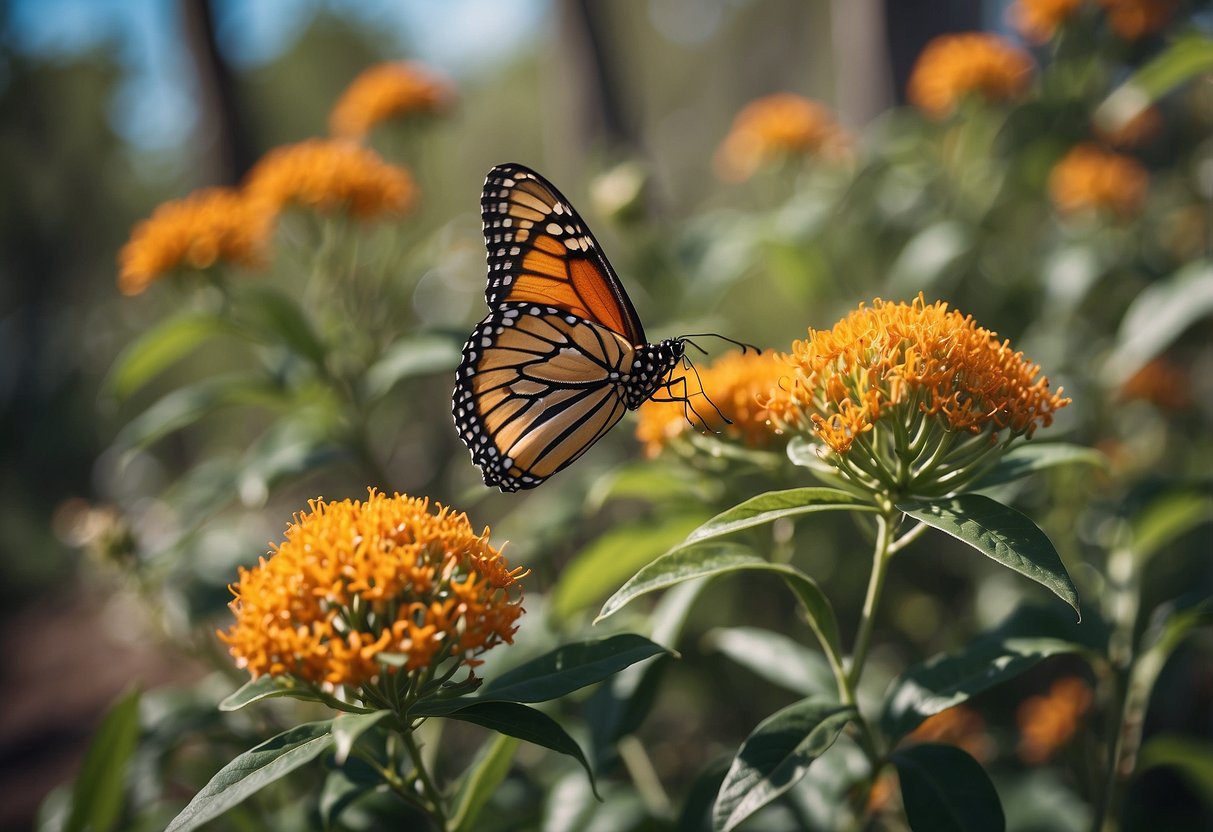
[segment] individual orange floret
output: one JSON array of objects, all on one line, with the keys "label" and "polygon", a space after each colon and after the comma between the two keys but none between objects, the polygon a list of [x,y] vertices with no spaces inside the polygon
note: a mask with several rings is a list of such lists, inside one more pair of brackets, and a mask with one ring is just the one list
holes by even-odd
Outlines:
[{"label": "individual orange floret", "polygon": [[397,117],[438,112],[447,108],[454,99],[454,89],[448,81],[420,64],[412,62],[383,62],[365,70],[355,78],[338,99],[329,116],[330,131],[334,136],[353,139],[363,139],[378,123]]},{"label": "individual orange floret", "polygon": [[1015,715],[1020,732],[1019,755],[1027,764],[1037,765],[1046,762],[1071,740],[1079,728],[1082,716],[1086,713],[1092,702],[1092,692],[1087,683],[1077,677],[1065,677],[1055,681],[1046,695],[1028,697],[1019,706]]},{"label": "individual orange floret", "polygon": [[[284,675],[327,688],[372,684],[385,674],[432,669],[449,660],[473,666],[480,654],[503,642],[511,643],[521,611],[520,569],[511,570],[498,550],[488,544],[488,530],[476,535],[464,514],[399,494],[388,496],[372,489],[366,501],[310,502],[310,511],[296,516],[287,529],[284,541],[253,569],[241,568],[231,607],[236,619],[228,631],[218,633],[238,665],[254,676]],[[381,662],[380,653],[402,657],[401,667]]]},{"label": "individual orange floret", "polygon": [[[735,352],[724,355],[710,366],[699,369],[698,382],[692,373],[687,380],[691,391],[701,382],[703,391],[712,404],[708,404],[702,396],[692,397],[691,403],[706,422],[707,429],[720,432],[729,437],[741,440],[751,447],[766,447],[777,436],[764,403],[768,400],[789,368],[776,353],[768,352]],[[644,446],[647,457],[655,457],[672,441],[687,431],[704,425],[688,423],[686,406],[682,403],[649,400],[639,409],[636,437]],[[733,423],[725,424],[712,403]]]},{"label": "individual orange floret", "polygon": [[412,176],[406,169],[389,164],[371,149],[350,141],[323,139],[311,139],[273,149],[257,162],[246,178],[245,189],[251,199],[275,211],[292,204],[327,214],[344,211],[359,219],[370,219],[384,214],[397,215],[405,213],[413,207],[417,198],[417,190]]},{"label": "individual orange floret", "polygon": [[157,207],[151,216],[135,225],[128,241],[118,255],[119,269],[118,286],[125,295],[135,295],[145,290],[152,282],[177,269],[206,269],[222,261],[248,267],[260,266],[265,258],[272,216],[261,206],[247,199],[238,191],[227,188],[205,188],[182,199],[167,202]]},{"label": "individual orange floret", "polygon": [[802,96],[786,92],[769,95],[752,101],[738,113],[729,132],[715,155],[715,167],[721,178],[731,181],[743,181],[765,164],[782,158],[817,156],[828,158],[838,158],[847,152],[849,141],[846,134],[826,107]]},{"label": "individual orange floret", "polygon": [[1172,0],[1098,0],[1100,6],[1105,9],[1109,26],[1117,35],[1126,40],[1137,40],[1162,29],[1172,20],[1177,4]]},{"label": "individual orange floret", "polygon": [[1048,187],[1051,198],[1059,211],[1065,214],[1073,214],[1091,210],[1106,210],[1125,218],[1137,215],[1144,205],[1150,179],[1144,167],[1133,158],[1088,143],[1075,146],[1054,167],[1049,176]]},{"label": "individual orange floret", "polygon": [[1013,26],[1026,38],[1035,43],[1044,43],[1050,40],[1061,27],[1077,14],[1084,0],[1016,0],[1007,11]]},{"label": "individual orange floret", "polygon": [[941,301],[927,306],[921,294],[910,304],[876,300],[870,308],[862,305],[829,330],[809,330],[809,340],[795,342],[786,360],[793,367],[789,383],[778,388],[769,406],[774,418],[791,430],[810,428],[837,453],[846,454],[855,440],[873,430],[882,419],[900,423],[890,429],[905,430],[921,416],[936,419],[946,430],[972,433],[1009,431],[1014,435],[1031,435],[1037,427],[1050,425],[1054,412],[1070,402],[1050,390],[1047,379],[1037,377],[1040,370],[993,333]]},{"label": "individual orange floret", "polygon": [[932,118],[941,119],[953,113],[963,98],[973,96],[992,103],[1015,99],[1025,92],[1031,80],[1033,61],[1027,53],[1004,39],[989,33],[960,33],[940,36],[929,42],[915,63],[908,85],[908,100]]}]

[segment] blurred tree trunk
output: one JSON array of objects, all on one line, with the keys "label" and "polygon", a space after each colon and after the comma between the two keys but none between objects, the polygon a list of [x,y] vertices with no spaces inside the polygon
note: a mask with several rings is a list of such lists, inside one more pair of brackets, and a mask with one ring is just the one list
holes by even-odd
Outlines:
[{"label": "blurred tree trunk", "polygon": [[185,25],[186,44],[198,86],[197,104],[199,112],[197,137],[203,162],[203,180],[223,184],[236,184],[252,165],[253,153],[248,138],[247,126],[238,103],[232,72],[217,44],[212,0],[182,0],[182,14]]},{"label": "blurred tree trunk", "polygon": [[831,33],[836,70],[836,93],[837,109],[844,124],[861,127],[892,104],[893,98],[885,21],[884,0],[831,0]]},{"label": "blurred tree trunk", "polygon": [[600,145],[613,152],[632,153],[639,149],[639,141],[633,119],[628,118],[622,98],[616,66],[619,54],[611,42],[610,16],[606,4],[589,0],[562,0],[560,17],[565,55],[573,72],[568,81],[573,86],[572,97],[580,105],[578,111],[572,114],[572,119],[583,145]]},{"label": "blurred tree trunk", "polygon": [[889,58],[894,94],[898,103],[904,103],[906,86],[913,64],[927,42],[938,35],[950,32],[979,30],[982,26],[982,3],[975,0],[883,0]]}]

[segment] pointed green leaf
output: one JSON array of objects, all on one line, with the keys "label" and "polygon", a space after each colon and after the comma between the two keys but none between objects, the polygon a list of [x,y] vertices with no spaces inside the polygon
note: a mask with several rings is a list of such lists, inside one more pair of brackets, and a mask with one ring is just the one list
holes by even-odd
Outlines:
[{"label": "pointed green leaf", "polygon": [[1060,557],[1046,535],[1029,518],[1017,511],[980,494],[965,494],[945,500],[898,504],[897,509],[968,544],[992,559],[1046,587],[1080,613],[1078,594]]},{"label": "pointed green leaf", "polygon": [[1013,481],[1046,469],[1066,465],[1079,464],[1102,468],[1108,466],[1107,458],[1100,452],[1094,449],[1072,444],[1056,442],[1028,442],[1011,448],[975,485],[975,489],[983,489]]},{"label": "pointed green leaf", "polygon": [[503,701],[489,701],[476,703],[444,716],[447,718],[470,722],[500,733],[520,739],[564,754],[577,760],[585,770],[594,793],[598,797],[592,770],[580,747],[555,720],[538,710],[520,703]]},{"label": "pointed green leaf", "polygon": [[224,766],[173,820],[165,832],[183,832],[197,828],[207,821],[219,816],[261,789],[323,754],[332,747],[331,720],[304,724],[280,734],[243,753]]},{"label": "pointed green leaf", "polygon": [[261,335],[271,335],[294,352],[315,365],[322,366],[325,360],[326,348],[300,306],[296,301],[277,290],[264,286],[243,286],[238,299],[239,309],[248,320],[255,332]]},{"label": "pointed green leaf", "polygon": [[436,334],[407,335],[389,346],[380,358],[367,370],[364,389],[367,399],[374,400],[384,395],[402,380],[419,376],[453,371],[458,365],[461,357],[461,343],[453,337]]},{"label": "pointed green leaf", "polygon": [[125,399],[141,388],[164,369],[197,349],[208,340],[219,335],[237,331],[225,318],[210,314],[187,313],[168,318],[145,332],[122,351],[113,364],[103,384],[103,389],[119,400]]},{"label": "pointed green leaf", "polygon": [[332,727],[336,763],[340,765],[346,761],[354,745],[361,736],[385,718],[391,716],[392,712],[386,709],[364,714],[357,714],[345,713],[339,715],[333,720]]},{"label": "pointed green leaf", "polygon": [[250,374],[234,373],[208,379],[193,385],[175,390],[167,394],[126,425],[119,434],[115,442],[119,447],[134,448],[146,446],[166,435],[189,425],[220,407],[243,404],[266,404],[282,402],[280,392],[261,378]]},{"label": "pointed green leaf", "polygon": [[1134,73],[1099,106],[1094,117],[1102,132],[1112,133],[1121,129],[1152,104],[1179,86],[1213,70],[1213,40],[1197,30],[1180,34],[1162,51]]},{"label": "pointed green leaf", "polygon": [[729,832],[758,810],[787,791],[803,777],[811,763],[831,746],[846,723],[857,717],[855,709],[824,697],[812,697],[787,707],[764,720],[744,742],[722,783],[713,812],[714,829]]},{"label": "pointed green leaf", "polygon": [[834,694],[836,683],[828,665],[821,655],[783,634],[760,628],[748,627],[732,627],[712,629],[703,638],[704,649],[719,651],[734,662],[772,683],[803,696],[814,694]]},{"label": "pointed green leaf", "polygon": [[937,744],[922,744],[895,751],[890,757],[898,772],[906,814],[913,832],[970,832],[975,829],[984,832],[1001,832],[1006,826],[1002,805],[993,784],[980,764],[964,751],[953,746]]},{"label": "pointed green leaf", "polygon": [[134,691],[124,696],[113,705],[94,734],[79,773],[72,788],[70,812],[62,828],[64,832],[107,832],[115,827],[125,801],[125,782],[128,764],[139,737],[139,691]]},{"label": "pointed green leaf", "polygon": [[597,620],[601,620],[617,612],[637,597],[693,579],[744,571],[766,571],[778,574],[800,599],[810,625],[827,651],[827,656],[836,659],[840,654],[837,622],[828,600],[810,577],[791,566],[771,563],[752,554],[748,548],[728,543],[707,543],[673,550],[639,571],[604,604]]},{"label": "pointed green leaf", "polygon": [[1152,736],[1142,747],[1138,760],[1137,771],[1158,766],[1172,767],[1186,780],[1194,791],[1204,799],[1206,806],[1213,807],[1213,745],[1206,739],[1170,734]]},{"label": "pointed green leaf", "polygon": [[877,508],[854,495],[838,489],[819,487],[810,487],[765,493],[749,499],[717,515],[689,534],[684,545],[694,544],[733,533],[740,530],[770,523],[782,518],[793,517],[815,512],[841,509],[874,512]]},{"label": "pointed green leaf", "polygon": [[303,686],[293,686],[277,677],[265,675],[255,679],[250,680],[220,702],[218,708],[222,711],[236,711],[252,703],[265,699],[279,697],[286,697],[298,699],[302,701],[324,701],[314,689]]},{"label": "pointed green leaf", "polygon": [[1133,552],[1143,563],[1179,537],[1200,525],[1213,522],[1213,492],[1206,486],[1184,486],[1167,489],[1146,504],[1133,520]]},{"label": "pointed green leaf", "polygon": [[498,733],[481,748],[476,758],[460,778],[449,812],[450,820],[449,825],[454,832],[474,832],[479,815],[497,788],[507,775],[519,742],[517,738]]},{"label": "pointed green leaf", "polygon": [[992,637],[976,639],[958,654],[936,656],[922,663],[912,666],[893,683],[887,695],[881,719],[881,728],[891,744],[907,735],[929,717],[955,706],[992,687],[1017,676],[1047,657],[1062,654],[1087,652],[1080,645],[1059,639],[1038,637],[1034,638]]},{"label": "pointed green leaf", "polygon": [[640,635],[624,633],[603,639],[586,641],[563,646],[497,677],[474,695],[449,699],[434,699],[417,702],[409,712],[410,717],[431,716],[445,716],[483,702],[541,702],[556,699],[583,687],[596,683],[641,660],[669,652],[665,649]]}]

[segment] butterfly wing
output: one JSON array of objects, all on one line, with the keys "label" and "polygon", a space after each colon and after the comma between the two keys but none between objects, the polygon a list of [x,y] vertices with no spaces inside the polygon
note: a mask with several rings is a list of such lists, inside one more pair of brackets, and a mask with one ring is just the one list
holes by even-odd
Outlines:
[{"label": "butterfly wing", "polygon": [[521,165],[511,163],[494,167],[487,176],[481,200],[484,237],[488,253],[488,283],[485,296],[491,310],[511,302],[527,302],[558,308],[620,334],[635,346],[646,343],[642,325],[623,287],[589,229],[567,199],[541,175]]},{"label": "butterfly wing", "polygon": [[473,332],[465,346],[453,397],[453,409],[457,429],[472,453],[473,461],[480,467],[486,484],[510,491],[534,487],[573,462],[620,420],[626,408],[620,377],[630,373],[636,352],[626,339],[607,328],[553,306],[506,302],[490,313]]}]

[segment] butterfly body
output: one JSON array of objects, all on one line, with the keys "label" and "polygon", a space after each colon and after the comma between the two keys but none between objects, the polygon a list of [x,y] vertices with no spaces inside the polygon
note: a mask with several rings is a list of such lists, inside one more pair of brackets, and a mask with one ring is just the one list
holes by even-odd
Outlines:
[{"label": "butterfly body", "polygon": [[683,359],[684,345],[680,338],[648,344],[635,310],[596,240],[567,200],[540,175],[518,164],[493,167],[486,180],[482,200],[483,231],[488,252],[487,317],[475,328],[464,347],[453,395],[453,414],[460,437],[467,444],[486,484],[507,491],[532,488],[576,460],[622,418],[624,411],[637,408],[669,384],[669,375]]}]

